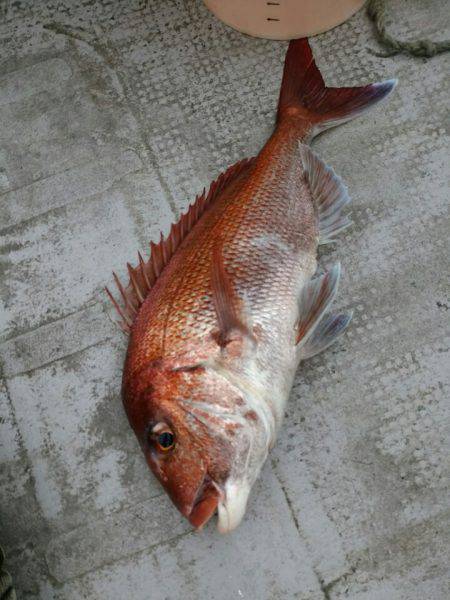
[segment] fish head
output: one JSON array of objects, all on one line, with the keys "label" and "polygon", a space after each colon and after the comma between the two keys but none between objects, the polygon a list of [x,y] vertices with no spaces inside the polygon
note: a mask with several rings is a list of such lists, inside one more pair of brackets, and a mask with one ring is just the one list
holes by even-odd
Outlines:
[{"label": "fish head", "polygon": [[244,515],[250,488],[245,470],[249,449],[252,443],[246,429],[246,435],[241,435],[246,421],[237,416],[236,408],[243,406],[243,399],[238,390],[223,378],[203,367],[175,368],[166,364],[155,364],[139,375],[139,385],[124,385],[124,404],[130,423],[138,438],[149,466],[175,505],[194,527],[201,528],[218,510],[219,518],[218,527],[221,532],[229,531],[238,525]]}]

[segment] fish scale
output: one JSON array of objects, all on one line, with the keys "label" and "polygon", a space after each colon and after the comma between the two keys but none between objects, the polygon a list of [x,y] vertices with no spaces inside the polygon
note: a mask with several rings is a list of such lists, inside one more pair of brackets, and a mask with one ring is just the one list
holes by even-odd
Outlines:
[{"label": "fish scale", "polygon": [[226,532],[236,527],[244,516],[248,495],[276,438],[297,367],[301,361],[322,351],[341,335],[350,322],[351,313],[335,314],[328,312],[336,293],[340,272],[339,264],[320,276],[314,277],[318,244],[334,241],[336,235],[351,223],[344,210],[350,199],[341,179],[306,145],[317,133],[359,115],[388,94],[396,83],[391,81],[354,88],[327,88],[314,62],[307,39],[291,41],[286,57],[275,130],[259,154],[227,169],[194,203],[158,244],[151,244],[151,255],[146,261],[140,254],[137,266],[127,265],[131,281],[124,287],[115,276],[122,304],[109,293],[125,330],[130,336],[122,383],[124,407],[149,465],[181,513],[197,528],[202,527],[217,510],[219,531]]}]

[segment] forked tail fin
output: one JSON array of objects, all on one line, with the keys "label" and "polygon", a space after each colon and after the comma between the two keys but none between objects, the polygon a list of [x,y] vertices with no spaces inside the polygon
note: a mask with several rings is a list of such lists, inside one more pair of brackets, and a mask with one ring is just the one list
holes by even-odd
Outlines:
[{"label": "forked tail fin", "polygon": [[290,42],[286,57],[278,107],[277,123],[287,115],[297,114],[308,122],[309,136],[313,137],[324,130],[355,118],[386,97],[395,87],[397,80],[393,79],[360,87],[327,88],[314,60],[307,38],[302,38]]}]

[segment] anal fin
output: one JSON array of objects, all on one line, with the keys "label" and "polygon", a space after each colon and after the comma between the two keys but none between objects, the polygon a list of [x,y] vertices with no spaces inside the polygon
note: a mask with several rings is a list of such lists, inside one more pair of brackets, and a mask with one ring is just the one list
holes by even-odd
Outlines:
[{"label": "anal fin", "polygon": [[300,143],[300,153],[303,166],[319,218],[319,244],[325,244],[335,241],[335,236],[352,224],[348,216],[342,211],[351,201],[346,187],[339,176],[316,155],[309,146]]}]

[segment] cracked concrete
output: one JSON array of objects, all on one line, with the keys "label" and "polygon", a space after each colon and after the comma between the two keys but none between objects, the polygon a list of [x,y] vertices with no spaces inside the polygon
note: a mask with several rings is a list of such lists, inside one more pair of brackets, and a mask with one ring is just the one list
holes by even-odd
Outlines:
[{"label": "cracked concrete", "polygon": [[[448,56],[424,60],[378,57],[370,24],[363,12],[311,43],[328,84],[352,85],[397,76],[401,83],[386,106],[317,139],[315,149],[344,178],[353,199],[353,228],[320,254],[323,267],[340,259],[344,270],[337,308],[353,308],[355,317],[346,337],[329,351],[305,363],[297,377],[280,438],[254,490],[244,524],[230,536],[220,537],[212,523],[200,534],[192,532],[149,473],[120,406],[120,380],[126,340],[110,321],[102,286],[111,283],[111,270],[125,274],[125,264],[159,235],[209,181],[232,162],[258,151],[273,127],[285,43],[248,38],[218,23],[198,1],[95,1],[82,3],[61,1],[0,3],[0,178],[2,377],[0,385],[0,538],[21,599],[120,598],[174,600],[178,598],[344,600],[445,600],[449,599],[450,525],[450,433],[448,337],[448,137]],[[443,0],[408,3],[398,0],[389,4],[395,33],[403,37],[449,37],[448,8]]]}]

